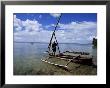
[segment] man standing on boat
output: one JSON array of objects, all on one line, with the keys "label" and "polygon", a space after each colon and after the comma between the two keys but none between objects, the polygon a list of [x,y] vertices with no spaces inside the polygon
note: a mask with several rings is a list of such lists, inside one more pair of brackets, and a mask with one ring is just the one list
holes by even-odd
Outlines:
[{"label": "man standing on boat", "polygon": [[56,48],[56,46],[59,44],[54,41],[52,44],[53,55],[55,56]]}]

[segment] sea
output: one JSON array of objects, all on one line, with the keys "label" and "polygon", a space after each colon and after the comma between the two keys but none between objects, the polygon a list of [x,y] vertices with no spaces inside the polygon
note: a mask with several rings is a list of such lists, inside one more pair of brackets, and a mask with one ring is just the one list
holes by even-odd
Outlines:
[{"label": "sea", "polygon": [[[36,43],[24,42],[14,42],[13,55],[14,55],[13,62],[13,74],[16,75],[92,75],[97,74],[97,72],[96,68],[89,67],[85,66],[82,66],[82,68],[78,69],[72,73],[73,72],[68,72],[63,69],[59,68],[54,66],[41,61],[41,59],[48,57],[48,53],[45,51],[48,51],[48,43],[38,43],[34,42]],[[92,57],[93,55],[93,62],[96,66],[97,64],[97,47],[95,47],[91,44],[86,44],[70,43],[59,43],[59,46],[60,52],[69,51],[74,51],[85,52],[89,52]],[[86,72],[86,70],[89,71],[91,72]],[[82,69],[87,69],[85,70]],[[79,72],[77,71],[81,71]],[[87,70],[88,69],[90,70]],[[82,71],[82,74],[81,72]]]}]

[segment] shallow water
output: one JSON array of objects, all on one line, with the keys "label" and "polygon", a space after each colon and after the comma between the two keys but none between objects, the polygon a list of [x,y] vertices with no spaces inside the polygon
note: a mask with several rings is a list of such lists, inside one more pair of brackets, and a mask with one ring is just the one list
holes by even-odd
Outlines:
[{"label": "shallow water", "polygon": [[[94,68],[90,66],[86,66],[84,65],[79,67],[79,64],[72,63],[68,66],[73,69],[71,72],[65,71],[65,70],[54,66],[41,61],[42,58],[44,58],[48,57],[48,53],[47,53],[44,51],[48,51],[48,44],[44,43],[36,43],[30,44],[32,43],[14,43],[14,75],[96,75],[97,71],[96,68]],[[94,64],[97,64],[97,49],[91,46],[93,45],[90,44],[59,44],[60,50],[61,52],[68,51],[66,50],[71,51],[80,51],[89,52],[93,57]],[[59,61],[58,63],[60,63]],[[64,61],[63,63],[65,63]]]}]

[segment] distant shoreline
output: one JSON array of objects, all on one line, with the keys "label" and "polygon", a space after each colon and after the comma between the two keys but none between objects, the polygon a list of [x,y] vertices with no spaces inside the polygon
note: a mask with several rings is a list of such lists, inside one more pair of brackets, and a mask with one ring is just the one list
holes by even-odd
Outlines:
[{"label": "distant shoreline", "polygon": [[[48,44],[50,43],[42,42],[18,42],[14,41],[14,43],[33,43],[31,44],[37,43],[44,44]],[[58,43],[61,44],[75,44],[88,45],[92,45],[92,43],[83,44],[79,43]]]}]

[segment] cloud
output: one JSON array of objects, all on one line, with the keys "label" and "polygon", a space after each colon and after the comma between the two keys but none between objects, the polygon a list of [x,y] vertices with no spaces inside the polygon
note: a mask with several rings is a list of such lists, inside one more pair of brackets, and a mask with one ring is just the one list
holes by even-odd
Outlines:
[{"label": "cloud", "polygon": [[51,25],[46,25],[45,28],[48,29],[51,27],[55,27],[57,25],[53,24],[49,24]]},{"label": "cloud", "polygon": [[[97,23],[95,22],[81,21],[83,22],[71,22],[67,24],[65,24],[59,23],[58,29],[56,31],[56,37],[59,43],[91,43],[93,38],[96,37],[97,37],[97,30],[96,32],[97,27]],[[14,41],[22,42],[26,41],[24,42],[45,42],[49,43],[51,36],[51,34],[54,32],[50,30],[46,30],[50,27],[54,27],[56,25],[52,24],[44,26],[42,25],[44,24],[40,24],[37,20],[32,20],[26,19],[28,20],[23,21],[17,18],[16,19],[16,15],[14,15]],[[46,27],[47,27],[47,29],[43,29]]]},{"label": "cloud", "polygon": [[16,18],[16,15],[14,15],[14,30],[17,31],[21,31],[22,29],[22,21],[20,19]]},{"label": "cloud", "polygon": [[71,42],[74,41],[72,42],[83,43],[91,43],[93,38],[97,36],[97,23],[95,22],[90,22],[85,21],[81,22],[72,22],[68,24],[60,24],[60,28],[59,29],[67,30],[65,31],[66,33],[65,32],[66,35],[64,36],[69,36],[66,38],[71,38]]},{"label": "cloud", "polygon": [[34,20],[30,20],[28,19],[25,21],[23,21],[17,18],[16,19],[16,15],[14,15],[14,31],[38,31],[42,30],[42,23],[41,25],[38,21]]},{"label": "cloud", "polygon": [[42,17],[42,15],[39,15],[40,20]]},{"label": "cloud", "polygon": [[91,22],[84,21],[80,22],[72,22],[68,24],[59,24],[61,30],[62,29],[73,29],[77,30],[84,29],[88,29],[93,28],[93,29],[97,27],[97,26],[96,22]]},{"label": "cloud", "polygon": [[20,42],[47,42],[47,44],[50,40],[50,36],[51,38],[52,31],[48,31],[45,30],[41,31],[34,31],[32,32],[22,31],[14,33],[14,40]]},{"label": "cloud", "polygon": [[50,13],[51,16],[55,17],[55,18],[60,16],[62,14],[58,13]]},{"label": "cloud", "polygon": [[[91,43],[93,38],[97,36],[97,29],[96,31],[97,27],[97,23],[95,22],[91,22],[84,21],[80,22],[73,22],[66,24],[61,24],[60,22],[56,32],[57,37],[59,42],[66,42],[81,43]],[[54,26],[54,24],[49,24],[51,25],[47,25],[48,28]]]},{"label": "cloud", "polygon": [[22,21],[22,24],[25,30],[28,31],[38,31],[42,30],[42,23],[41,25],[38,21],[34,20],[31,20],[27,19],[26,21]]}]

